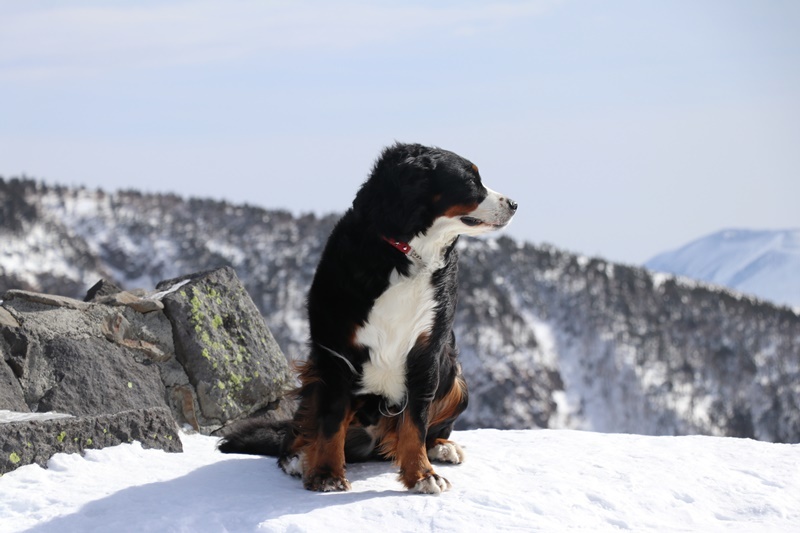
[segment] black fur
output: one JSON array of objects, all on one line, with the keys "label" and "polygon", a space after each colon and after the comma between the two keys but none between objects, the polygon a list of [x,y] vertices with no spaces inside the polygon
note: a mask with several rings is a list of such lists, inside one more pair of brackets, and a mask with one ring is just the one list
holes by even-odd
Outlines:
[{"label": "black fur", "polygon": [[280,452],[281,446],[287,435],[291,430],[291,420],[268,422],[262,419],[250,419],[237,424],[234,432],[228,433],[218,445],[218,449],[224,453],[240,453],[258,455],[277,456]]}]

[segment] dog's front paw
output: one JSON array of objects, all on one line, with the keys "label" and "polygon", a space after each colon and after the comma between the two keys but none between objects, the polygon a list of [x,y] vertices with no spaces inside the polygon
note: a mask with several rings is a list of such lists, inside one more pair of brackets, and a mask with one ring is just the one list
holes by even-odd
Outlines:
[{"label": "dog's front paw", "polygon": [[415,492],[425,494],[439,494],[450,489],[451,485],[448,480],[434,473],[433,473],[416,482],[412,490]]},{"label": "dog's front paw", "polygon": [[439,440],[434,446],[427,450],[428,459],[432,461],[445,462],[455,464],[461,464],[465,459],[465,453],[462,447],[453,441],[445,440]]},{"label": "dog's front paw", "polygon": [[346,478],[323,474],[318,474],[316,475],[312,475],[304,479],[304,487],[308,490],[322,492],[336,492],[347,491],[351,489],[351,486],[349,482]]}]

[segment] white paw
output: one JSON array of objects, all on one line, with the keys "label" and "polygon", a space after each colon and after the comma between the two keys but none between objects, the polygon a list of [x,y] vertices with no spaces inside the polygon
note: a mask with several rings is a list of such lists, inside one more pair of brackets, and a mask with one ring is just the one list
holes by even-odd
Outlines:
[{"label": "white paw", "polygon": [[448,441],[445,443],[438,444],[427,451],[429,460],[433,461],[446,462],[456,464],[462,463],[465,459],[465,452],[456,442]]},{"label": "white paw", "polygon": [[437,495],[450,489],[451,485],[448,480],[436,474],[432,474],[418,481],[412,490],[415,492],[425,494],[433,494]]},{"label": "white paw", "polygon": [[286,474],[297,477],[302,477],[304,470],[304,452],[299,454],[279,459],[279,465]]}]

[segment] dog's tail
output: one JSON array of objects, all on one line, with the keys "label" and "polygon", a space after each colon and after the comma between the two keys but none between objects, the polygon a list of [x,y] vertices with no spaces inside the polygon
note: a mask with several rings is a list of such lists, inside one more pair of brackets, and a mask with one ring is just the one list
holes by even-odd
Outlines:
[{"label": "dog's tail", "polygon": [[218,449],[224,453],[235,453],[272,456],[276,457],[280,455],[283,443],[288,432],[292,431],[292,420],[272,421],[265,419],[250,419],[237,424],[233,429],[225,434],[218,444]]}]

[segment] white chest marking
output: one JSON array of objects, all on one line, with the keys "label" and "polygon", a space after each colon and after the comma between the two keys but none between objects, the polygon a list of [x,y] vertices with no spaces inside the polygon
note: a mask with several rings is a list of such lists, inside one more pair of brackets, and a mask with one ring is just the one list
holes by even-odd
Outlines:
[{"label": "white chest marking", "polygon": [[370,360],[363,365],[361,382],[362,386],[361,393],[379,394],[389,400],[389,405],[401,405],[406,394],[405,372],[407,355],[422,334],[429,331],[434,321],[436,304],[434,290],[431,284],[431,272],[425,268],[410,277],[404,277],[393,271],[388,289],[376,300],[365,324],[356,335],[356,341],[370,350]]}]

